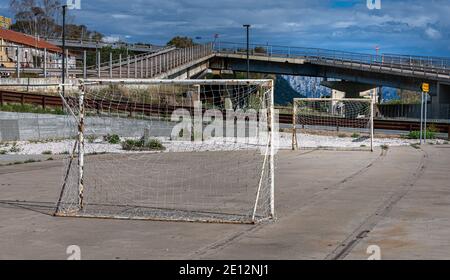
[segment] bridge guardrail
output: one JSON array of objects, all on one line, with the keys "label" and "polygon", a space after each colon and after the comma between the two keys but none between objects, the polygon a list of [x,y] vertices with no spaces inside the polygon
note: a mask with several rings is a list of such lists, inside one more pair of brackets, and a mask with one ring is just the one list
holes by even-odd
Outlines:
[{"label": "bridge guardrail", "polygon": [[[420,73],[442,75],[450,75],[450,58],[426,57],[385,54],[379,55],[366,54],[332,50],[314,48],[292,47],[258,44],[250,44],[250,49],[251,55],[257,55],[271,57],[296,58],[301,58],[310,61],[320,62],[328,64],[348,64],[353,67],[364,67],[386,69],[393,69],[408,70],[418,74]],[[242,43],[222,42],[217,42],[214,47],[216,52],[223,53],[246,54],[246,44]]]},{"label": "bridge guardrail", "polygon": [[[176,48],[172,46],[168,46],[158,50],[157,52],[144,53],[132,56],[112,60],[112,62],[113,66],[117,66],[120,63],[126,63],[126,60],[122,60],[125,59],[130,59],[130,63],[133,63],[138,61],[142,58],[144,58],[152,55],[156,55],[161,53],[165,53],[176,49]],[[100,64],[100,68],[106,68],[110,67],[110,61],[108,61]],[[99,65],[91,65],[93,66],[88,66],[87,69],[97,69]]]},{"label": "bridge guardrail", "polygon": [[[95,48],[99,48],[103,47],[108,46],[115,48],[123,47],[133,51],[146,52],[156,51],[161,48],[165,48],[162,46],[149,45],[135,44],[130,44],[122,42],[118,42],[112,43],[104,42],[100,40],[96,40],[86,39],[82,40],[77,38],[66,38],[66,45],[77,45],[81,47]],[[45,40],[57,45],[62,45],[62,38],[45,38]]]},{"label": "bridge guardrail", "polygon": [[[213,53],[212,43],[201,45],[196,45],[192,47],[183,49],[178,49],[172,46],[169,46],[155,53],[145,53],[131,57],[127,57],[101,62],[98,55],[96,65],[88,66],[86,56],[79,64],[74,60],[70,63],[66,63],[67,73],[68,76],[97,77],[140,78],[150,78],[190,62],[207,56]],[[19,78],[24,73],[45,77],[52,76],[61,76],[62,62],[61,55],[59,54],[56,61],[51,62],[42,58],[46,56],[50,59],[50,55],[47,51],[47,54],[43,54],[41,58],[33,55],[33,61],[25,62],[21,60],[18,62],[10,58],[4,61],[0,56],[0,71],[1,77],[8,77],[14,75]],[[2,46],[12,48],[21,50],[21,47]],[[17,52],[13,51],[14,55]]]}]

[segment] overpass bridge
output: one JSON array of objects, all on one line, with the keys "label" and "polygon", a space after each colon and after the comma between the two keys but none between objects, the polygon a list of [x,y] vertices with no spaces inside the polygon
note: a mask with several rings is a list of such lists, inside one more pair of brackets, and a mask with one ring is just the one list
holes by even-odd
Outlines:
[{"label": "overpass bridge", "polygon": [[[252,72],[329,78],[379,86],[386,86],[418,91],[422,82],[429,82],[431,86],[431,94],[436,95],[439,90],[439,85],[445,86],[450,84],[450,58],[443,58],[397,55],[390,54],[376,55],[364,54],[322,49],[252,45],[250,55],[250,71]],[[244,44],[226,43],[219,43],[215,49],[216,56],[211,62],[211,68],[220,70],[247,71],[246,56],[246,50]]]},{"label": "overpass bridge", "polygon": [[[80,52],[85,50],[90,51],[94,51],[101,48],[105,47],[120,48],[124,48],[134,52],[143,53],[147,53],[156,52],[165,47],[161,46],[151,45],[134,44],[130,44],[122,42],[118,42],[110,43],[101,41],[93,40],[70,39],[66,39],[66,46],[69,50],[74,51],[78,51]],[[62,47],[62,38],[46,38],[45,40],[57,46]]]},{"label": "overpass bridge", "polygon": [[[322,49],[260,45],[250,45],[250,71],[257,73],[277,74],[301,76],[321,77],[327,79],[336,79],[351,83],[357,83],[363,85],[370,85],[374,87],[383,86],[419,91],[422,83],[427,81],[430,85],[430,92],[433,104],[450,104],[450,58],[411,56],[390,54],[374,55]],[[183,49],[170,48],[117,60],[97,63],[100,67],[96,66],[72,69],[67,69],[70,76],[77,77],[120,78],[189,79],[203,74],[209,69],[228,72],[247,72],[247,65],[246,44],[218,42],[213,44],[198,45]],[[24,72],[42,73],[42,69],[20,69]],[[54,68],[53,73],[57,75],[62,70]]]},{"label": "overpass bridge", "polygon": [[[416,91],[420,91],[421,84],[425,82],[430,83],[430,92],[433,110],[439,116],[440,105],[445,104],[444,110],[449,110],[450,98],[450,58],[399,55],[391,54],[374,55],[322,49],[263,45],[250,45],[250,72],[299,76],[321,77],[325,79],[334,79],[341,80],[343,85],[347,84],[374,87],[384,86]],[[247,57],[245,44],[220,42],[215,45],[214,56],[209,62],[209,68],[214,70],[247,72]],[[443,115],[447,115],[450,113],[445,111]]]}]

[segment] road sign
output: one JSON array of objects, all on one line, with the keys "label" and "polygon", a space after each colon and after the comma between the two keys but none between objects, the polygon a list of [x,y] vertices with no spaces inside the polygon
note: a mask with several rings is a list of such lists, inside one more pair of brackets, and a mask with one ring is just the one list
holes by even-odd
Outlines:
[{"label": "road sign", "polygon": [[423,83],[422,86],[422,91],[426,93],[428,93],[430,89],[430,87],[428,83]]}]

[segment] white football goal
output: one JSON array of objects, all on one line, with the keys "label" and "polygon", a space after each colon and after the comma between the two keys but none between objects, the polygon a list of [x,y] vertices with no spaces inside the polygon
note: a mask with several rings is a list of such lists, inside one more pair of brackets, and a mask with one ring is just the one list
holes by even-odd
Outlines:
[{"label": "white football goal", "polygon": [[274,141],[273,80],[81,80],[76,90],[66,90],[63,98],[68,117],[66,126],[73,132],[72,145],[67,159],[61,191],[55,215],[60,216],[149,220],[233,223],[255,223],[275,218],[274,193]]},{"label": "white football goal", "polygon": [[301,98],[293,100],[293,116],[292,123],[293,127],[292,144],[293,151],[300,148],[307,149],[330,149],[373,150],[374,128],[373,124],[374,106],[372,99],[355,99],[347,98],[341,99],[319,98]]}]

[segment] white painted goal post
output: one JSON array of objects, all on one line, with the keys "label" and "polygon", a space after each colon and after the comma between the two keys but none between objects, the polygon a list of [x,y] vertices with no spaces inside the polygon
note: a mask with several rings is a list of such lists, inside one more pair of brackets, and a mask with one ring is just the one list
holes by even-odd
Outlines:
[{"label": "white painted goal post", "polygon": [[67,90],[63,98],[68,117],[67,125],[73,132],[72,148],[66,163],[63,184],[55,215],[59,216],[151,220],[233,223],[254,223],[275,218],[274,193],[274,137],[273,80],[81,80],[77,90]]},{"label": "white painted goal post", "polygon": [[357,98],[359,99],[347,98],[340,99],[322,98],[299,98],[293,100],[293,113],[292,126],[293,130],[292,139],[292,145],[293,151],[300,148],[331,149],[369,149],[373,152],[374,128],[374,104],[373,99]]}]

